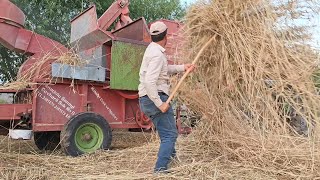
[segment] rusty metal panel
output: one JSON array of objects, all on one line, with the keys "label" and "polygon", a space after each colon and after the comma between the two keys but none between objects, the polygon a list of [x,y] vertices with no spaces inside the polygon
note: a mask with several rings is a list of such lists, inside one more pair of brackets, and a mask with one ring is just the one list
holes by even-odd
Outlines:
[{"label": "rusty metal panel", "polygon": [[71,42],[71,46],[75,49],[79,51],[85,50],[93,48],[97,46],[100,46],[111,39],[111,37],[106,33],[98,29],[99,30],[95,30],[87,34],[82,36],[81,38]]},{"label": "rusty metal panel", "polygon": [[135,40],[139,41],[150,42],[150,36],[149,32],[148,27],[144,18],[139,18],[133,22],[113,32],[113,36],[114,35],[119,38],[123,38]]},{"label": "rusty metal panel", "polygon": [[15,43],[16,49],[27,50],[29,47],[31,41],[34,36],[34,32],[30,31],[27,31],[23,29],[19,29],[19,34],[18,32],[17,38]]},{"label": "rusty metal panel", "polygon": [[28,111],[32,109],[32,105],[30,104],[0,104],[0,120],[17,120],[21,118],[17,115],[20,114],[27,113]]},{"label": "rusty metal panel", "polygon": [[106,58],[107,50],[106,46],[102,45],[103,46],[99,46],[79,52],[78,53],[82,59],[87,61],[87,66],[92,67],[99,67],[106,68]]},{"label": "rusty metal panel", "polygon": [[117,92],[109,89],[103,89],[103,86],[98,86],[94,85],[96,86],[89,86],[88,89],[88,100],[90,108],[90,110],[103,116],[108,122],[111,126],[114,124],[123,124],[125,113],[124,98],[117,94]]},{"label": "rusty metal panel", "polygon": [[140,67],[146,47],[145,45],[136,44],[125,42],[118,41],[114,41],[112,47],[111,70],[110,87],[111,89],[126,90],[138,90],[139,78],[139,73]]},{"label": "rusty metal panel", "polygon": [[84,36],[96,30],[97,28],[97,17],[96,10],[95,6],[92,6],[82,13],[73,19],[72,18],[71,25],[71,43],[72,43],[78,40]]},{"label": "rusty metal panel", "polygon": [[129,19],[129,21],[131,20],[129,16],[128,18],[129,10],[128,6],[129,4],[129,0],[116,0],[115,2],[111,4],[111,5],[98,20],[99,27],[104,30],[106,30],[116,21],[118,17],[120,18],[118,22],[122,21],[124,20],[120,17],[123,16],[124,16]]},{"label": "rusty metal panel", "polygon": [[5,23],[0,21],[0,44],[1,44],[5,47],[11,50],[13,50],[15,49],[15,45],[16,39],[18,35],[19,31],[20,28],[13,26],[10,24]]},{"label": "rusty metal panel", "polygon": [[18,26],[23,27],[23,26],[25,22],[25,16],[22,10],[18,8],[18,7],[8,0],[0,0],[0,10],[1,8],[0,15],[0,19],[5,19],[11,21],[12,24],[13,22],[13,25],[17,25]]},{"label": "rusty metal panel", "polygon": [[72,116],[81,112],[90,111],[100,114],[106,119],[112,128],[136,128],[140,127],[134,122],[134,114],[139,108],[138,103],[138,99],[130,100],[130,109],[126,104],[126,99],[117,91],[106,88],[102,83],[89,85],[87,84],[75,84],[71,88],[69,83],[62,84],[58,83],[53,85],[45,84],[40,84],[34,94],[33,115],[33,131],[61,131],[64,125],[70,118]]},{"label": "rusty metal panel", "polygon": [[97,19],[96,9],[94,5],[76,17],[71,21],[71,41],[70,39],[71,44],[76,50],[80,51],[90,49],[100,45],[111,39],[111,38],[108,34],[108,33],[103,31],[98,28]]},{"label": "rusty metal panel", "polygon": [[81,86],[74,85],[74,87],[70,87],[70,84],[59,84],[51,85],[43,84],[38,86],[37,90],[34,93],[33,114],[33,130],[39,131],[38,127],[45,126],[49,129],[46,130],[57,130],[55,129],[50,129],[56,126],[60,126],[66,123],[70,118],[72,116],[82,111],[80,94],[83,94]]}]

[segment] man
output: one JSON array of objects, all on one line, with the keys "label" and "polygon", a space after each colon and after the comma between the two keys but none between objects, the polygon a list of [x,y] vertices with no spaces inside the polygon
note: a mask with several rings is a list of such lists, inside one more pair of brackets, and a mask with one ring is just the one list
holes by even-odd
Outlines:
[{"label": "man", "polygon": [[151,119],[158,132],[161,142],[158,154],[158,158],[154,170],[156,172],[164,172],[167,170],[170,160],[176,156],[175,145],[178,134],[173,109],[166,101],[168,99],[169,89],[169,74],[179,73],[185,71],[189,68],[194,69],[194,66],[190,64],[180,65],[168,65],[167,59],[165,53],[165,48],[167,41],[167,26],[162,22],[156,22],[151,25],[150,30],[152,41],[145,51],[139,75],[140,75],[139,94],[139,102],[141,111]]}]

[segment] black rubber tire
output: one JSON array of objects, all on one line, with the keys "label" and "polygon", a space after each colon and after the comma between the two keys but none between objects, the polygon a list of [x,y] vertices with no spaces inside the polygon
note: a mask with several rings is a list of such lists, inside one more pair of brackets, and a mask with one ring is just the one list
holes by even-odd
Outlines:
[{"label": "black rubber tire", "polygon": [[75,135],[78,128],[82,125],[89,123],[95,124],[101,128],[103,132],[103,140],[101,145],[99,149],[109,149],[111,145],[112,139],[112,132],[111,127],[110,127],[108,122],[100,115],[92,112],[83,112],[85,113],[80,113],[70,118],[70,120],[65,124],[60,136],[62,149],[65,153],[67,155],[69,155],[75,157],[86,153],[77,147],[75,139]]},{"label": "black rubber tire", "polygon": [[55,131],[53,132],[49,131],[47,132],[34,132],[34,139],[35,145],[39,148],[37,149],[44,150],[51,150],[60,149],[60,133],[59,131]]}]

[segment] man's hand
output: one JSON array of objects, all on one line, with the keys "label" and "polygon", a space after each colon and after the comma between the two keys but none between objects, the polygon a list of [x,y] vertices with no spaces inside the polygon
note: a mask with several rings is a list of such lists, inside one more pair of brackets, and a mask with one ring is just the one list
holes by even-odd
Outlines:
[{"label": "man's hand", "polygon": [[160,106],[158,107],[162,113],[165,113],[169,108],[169,104],[165,102]]},{"label": "man's hand", "polygon": [[194,72],[195,66],[194,64],[193,64],[186,64],[185,63],[184,68],[186,72],[189,68],[191,73],[193,70]]}]

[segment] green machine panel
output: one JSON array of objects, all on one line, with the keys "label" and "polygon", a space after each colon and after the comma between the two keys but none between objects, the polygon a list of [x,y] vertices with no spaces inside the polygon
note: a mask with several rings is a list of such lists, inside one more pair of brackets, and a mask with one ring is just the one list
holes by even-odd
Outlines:
[{"label": "green machine panel", "polygon": [[113,41],[111,52],[111,63],[110,86],[111,89],[124,90],[132,90],[137,91],[139,83],[139,72],[144,53],[147,46],[145,45],[135,44],[126,42],[118,41]]}]

